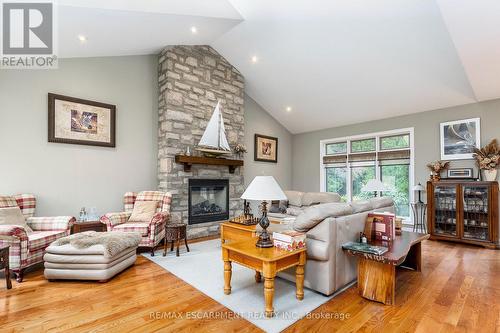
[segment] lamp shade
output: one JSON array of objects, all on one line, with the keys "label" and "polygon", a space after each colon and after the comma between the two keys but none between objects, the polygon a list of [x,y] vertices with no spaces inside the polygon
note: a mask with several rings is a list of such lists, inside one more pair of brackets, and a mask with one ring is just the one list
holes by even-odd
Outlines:
[{"label": "lamp shade", "polygon": [[412,190],[415,191],[425,191],[424,185],[423,187],[419,182],[419,184],[412,187]]},{"label": "lamp shade", "polygon": [[367,182],[367,184],[360,190],[363,192],[375,192],[386,191],[390,191],[391,189],[389,188],[379,180],[375,179],[372,179]]},{"label": "lamp shade", "polygon": [[277,182],[272,176],[256,176],[249,185],[241,197],[242,199],[249,200],[271,201],[272,200],[286,200],[287,198]]}]

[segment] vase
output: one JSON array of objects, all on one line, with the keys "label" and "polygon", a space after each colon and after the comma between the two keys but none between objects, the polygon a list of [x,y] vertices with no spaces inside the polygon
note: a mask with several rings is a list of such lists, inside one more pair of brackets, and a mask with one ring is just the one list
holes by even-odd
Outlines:
[{"label": "vase", "polygon": [[496,169],[493,169],[489,170],[483,170],[484,180],[487,181],[495,181],[497,177],[498,170]]}]

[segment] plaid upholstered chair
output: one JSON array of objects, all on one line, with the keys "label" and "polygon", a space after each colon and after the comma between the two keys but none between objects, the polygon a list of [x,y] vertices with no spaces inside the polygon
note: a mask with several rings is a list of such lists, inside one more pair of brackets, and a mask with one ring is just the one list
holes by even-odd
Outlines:
[{"label": "plaid upholstered chair", "polygon": [[9,245],[9,261],[10,269],[15,273],[17,282],[22,282],[24,269],[38,263],[43,262],[43,256],[46,248],[55,240],[70,234],[71,228],[75,221],[75,217],[69,216],[47,217],[34,217],[36,202],[35,196],[31,194],[21,194],[12,196],[0,196],[0,208],[14,207],[18,206],[26,220],[26,224],[34,231],[28,234],[23,227],[12,225],[0,225],[0,245]]},{"label": "plaid upholstered chair", "polygon": [[[170,215],[170,208],[172,197],[171,193],[156,191],[143,191],[138,193],[130,192],[125,193],[124,198],[124,212],[116,213],[108,213],[101,217],[100,221],[106,225],[108,231],[135,232],[141,233],[142,237],[139,247],[146,247],[151,248],[151,256],[154,256],[154,251],[157,246],[165,236],[165,224],[168,223]],[[154,201],[158,202],[156,213],[152,218],[150,222],[128,222],[133,210],[136,201]]]}]

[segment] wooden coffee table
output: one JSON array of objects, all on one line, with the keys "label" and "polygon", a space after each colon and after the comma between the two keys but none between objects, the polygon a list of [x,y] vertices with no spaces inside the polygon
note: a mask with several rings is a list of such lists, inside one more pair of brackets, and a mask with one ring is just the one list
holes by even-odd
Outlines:
[{"label": "wooden coffee table", "polygon": [[246,240],[237,242],[231,242],[222,244],[222,255],[224,262],[224,293],[228,296],[231,292],[232,261],[255,271],[255,281],[259,283],[263,274],[264,280],[265,314],[267,318],[274,315],[273,301],[274,293],[274,278],[278,272],[296,266],[296,298],[301,301],[304,296],[304,292],[303,288],[304,282],[304,268],[306,261],[306,249],[302,249],[289,252],[275,248],[258,248],[255,246],[256,240],[251,238]]},{"label": "wooden coffee table", "polygon": [[390,243],[379,241],[373,241],[369,244],[388,247],[389,251],[380,256],[358,251],[344,249],[349,254],[358,257],[358,274],[357,283],[359,293],[362,297],[389,305],[395,304],[395,300],[396,266],[410,268],[416,271],[421,271],[421,242],[429,238],[429,234],[410,232],[403,231],[401,236],[396,236],[394,241]]}]

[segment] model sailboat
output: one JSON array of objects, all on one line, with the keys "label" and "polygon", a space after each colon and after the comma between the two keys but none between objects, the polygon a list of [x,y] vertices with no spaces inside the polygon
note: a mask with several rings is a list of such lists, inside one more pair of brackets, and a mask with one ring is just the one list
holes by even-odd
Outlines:
[{"label": "model sailboat", "polygon": [[231,150],[226,137],[224,123],[221,111],[220,110],[220,102],[218,102],[204,132],[202,137],[198,145],[197,150],[202,152],[209,156],[216,156],[224,154],[230,154]]}]

